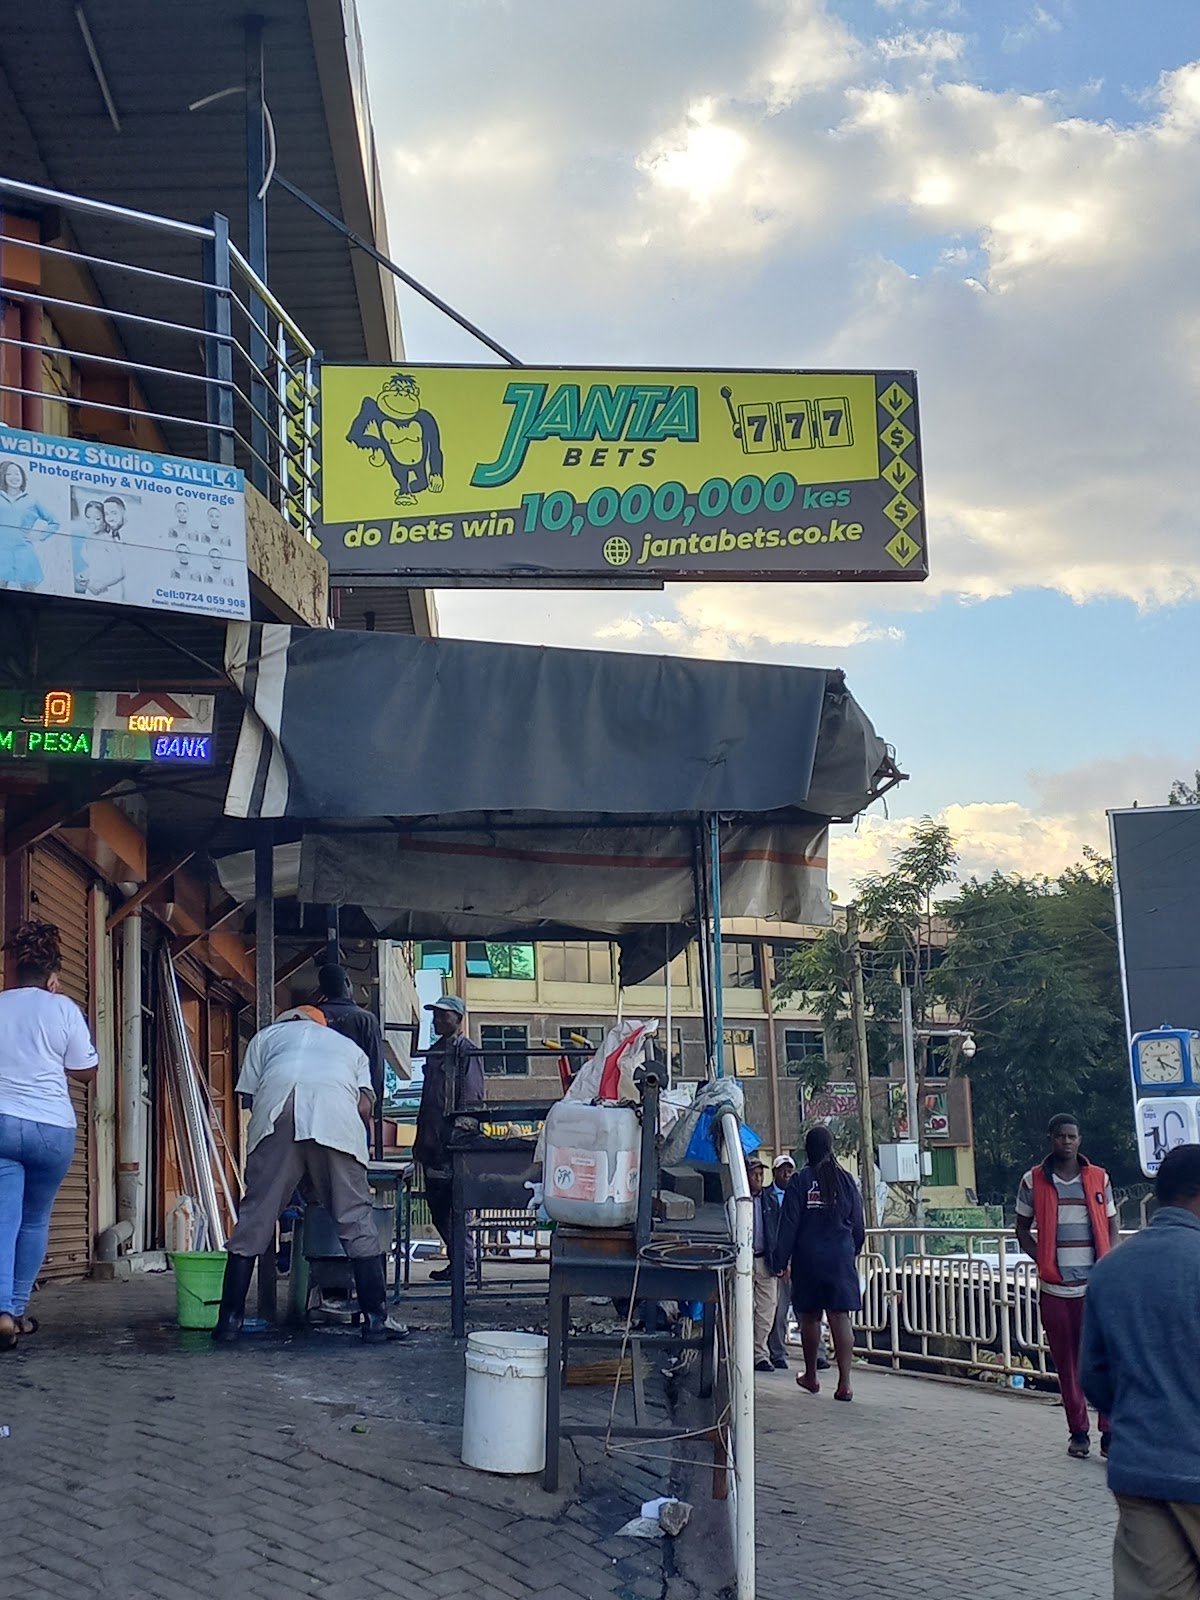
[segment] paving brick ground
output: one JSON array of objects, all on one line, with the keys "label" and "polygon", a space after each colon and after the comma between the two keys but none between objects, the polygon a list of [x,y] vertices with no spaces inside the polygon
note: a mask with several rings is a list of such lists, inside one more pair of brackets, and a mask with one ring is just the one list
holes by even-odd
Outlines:
[{"label": "paving brick ground", "polygon": [[817,1398],[801,1394],[789,1373],[757,1381],[759,1600],[790,1600],[809,1595],[838,1600],[885,1600],[906,1596],[935,1600],[1096,1600],[1111,1594],[1110,1555],[1115,1513],[1095,1439],[1091,1459],[1069,1460],[1063,1411],[1051,1398],[857,1369],[853,1404],[835,1404],[830,1386]]},{"label": "paving brick ground", "polygon": [[[81,1285],[38,1296],[43,1330],[15,1354],[0,1357],[0,1481],[0,1600],[208,1600],[227,1594],[257,1600],[368,1600],[377,1594],[424,1600],[692,1600],[727,1595],[730,1576],[725,1508],[706,1499],[709,1472],[605,1455],[597,1442],[580,1438],[565,1452],[563,1493],[547,1497],[537,1483],[470,1474],[459,1463],[463,1355],[440,1327],[415,1333],[410,1344],[366,1351],[350,1331],[249,1342],[230,1352],[173,1329],[170,1279],[125,1285]],[[758,1379],[759,1600],[892,1600],[1104,1600],[1114,1515],[1100,1460],[1069,1461],[1061,1409],[1045,1398],[859,1370],[853,1406],[801,1395],[788,1373]],[[698,1507],[692,1524],[675,1544],[634,1545],[611,1536],[645,1498],[681,1489]],[[568,1390],[567,1405],[578,1419],[607,1410],[607,1392]],[[534,1312],[513,1307],[507,1325],[530,1325]],[[503,1308],[489,1307],[486,1325],[505,1325]]]},{"label": "paving brick ground", "polygon": [[[0,1443],[0,1598],[10,1600],[210,1600],[225,1593],[254,1600],[367,1600],[375,1594],[429,1600],[694,1600],[702,1590],[688,1579],[674,1547],[611,1537],[648,1497],[687,1487],[681,1469],[636,1458],[607,1458],[598,1442],[580,1439],[564,1452],[563,1493],[547,1496],[538,1483],[469,1473],[459,1462],[464,1357],[441,1328],[415,1333],[409,1343],[367,1350],[350,1330],[246,1341],[231,1351],[173,1328],[173,1281],[164,1277],[127,1284],[83,1284],[38,1295],[42,1331],[0,1359],[0,1422],[12,1430]],[[720,1594],[728,1577],[722,1509],[703,1513],[687,1536],[703,1549],[704,1594]],[[571,1390],[566,1403],[577,1417],[607,1412],[606,1392]],[[489,1308],[485,1326],[528,1325],[531,1308]]]}]

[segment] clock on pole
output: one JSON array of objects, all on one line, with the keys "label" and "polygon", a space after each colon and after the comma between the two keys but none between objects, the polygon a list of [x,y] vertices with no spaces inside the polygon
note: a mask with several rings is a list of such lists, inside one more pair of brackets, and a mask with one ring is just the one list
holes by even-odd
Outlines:
[{"label": "clock on pole", "polygon": [[1131,1069],[1136,1093],[1149,1095],[1194,1094],[1200,1091],[1200,1032],[1165,1026],[1135,1034],[1131,1042]]}]

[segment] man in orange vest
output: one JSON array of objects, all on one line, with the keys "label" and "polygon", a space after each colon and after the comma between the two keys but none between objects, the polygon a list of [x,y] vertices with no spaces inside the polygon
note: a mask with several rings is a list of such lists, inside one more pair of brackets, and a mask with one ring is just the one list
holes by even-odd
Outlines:
[{"label": "man in orange vest", "polygon": [[[1068,1113],[1053,1116],[1047,1129],[1051,1148],[1047,1157],[1023,1176],[1017,1199],[1016,1235],[1023,1249],[1038,1265],[1040,1317],[1058,1377],[1070,1436],[1067,1453],[1076,1458],[1086,1458],[1090,1451],[1089,1415],[1078,1372],[1088,1278],[1095,1263],[1119,1242],[1119,1223],[1108,1174],[1079,1153],[1081,1140],[1077,1118]],[[1102,1414],[1098,1420],[1102,1455],[1108,1458],[1110,1437],[1108,1419]]]}]

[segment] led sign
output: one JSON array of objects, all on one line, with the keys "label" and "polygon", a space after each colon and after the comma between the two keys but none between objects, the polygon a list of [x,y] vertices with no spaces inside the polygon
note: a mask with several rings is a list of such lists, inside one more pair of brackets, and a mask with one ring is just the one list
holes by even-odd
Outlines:
[{"label": "led sign", "polygon": [[29,694],[0,690],[0,763],[24,760],[57,762],[64,759],[146,763],[204,764],[214,760],[214,696],[155,692],[120,693],[57,689]]}]

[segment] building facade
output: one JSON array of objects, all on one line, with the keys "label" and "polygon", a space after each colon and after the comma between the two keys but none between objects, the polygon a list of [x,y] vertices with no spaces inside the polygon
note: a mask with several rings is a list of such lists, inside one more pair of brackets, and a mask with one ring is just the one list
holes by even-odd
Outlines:
[{"label": "building facade", "polygon": [[[666,1038],[667,988],[660,980],[619,993],[616,948],[603,941],[533,944],[421,944],[416,961],[422,972],[441,972],[445,988],[462,994],[468,1006],[471,1037],[484,1049],[490,1100],[551,1100],[561,1091],[559,1052],[567,1051],[574,1065],[584,1058],[579,1039],[597,1046],[618,1015],[660,1019],[660,1040]],[[748,1120],[770,1155],[800,1150],[805,1130],[818,1120],[830,1123],[844,1148],[856,1122],[857,1101],[850,1064],[829,1052],[822,1024],[801,995],[778,998],[776,973],[788,954],[823,930],[746,919],[726,923],[723,938],[725,1063],[743,1087]],[[934,1022],[926,1067],[922,1136],[932,1167],[923,1191],[930,1206],[956,1209],[973,1202],[975,1176],[969,1079],[945,1075]],[[701,1081],[708,1073],[697,950],[692,946],[671,963],[670,1026],[672,1073],[675,1082]],[[904,1073],[898,1050],[887,1074],[871,1081],[877,1141],[902,1122],[905,1111]],[[830,1077],[825,1088],[811,1089],[813,1058],[827,1059]]]}]

